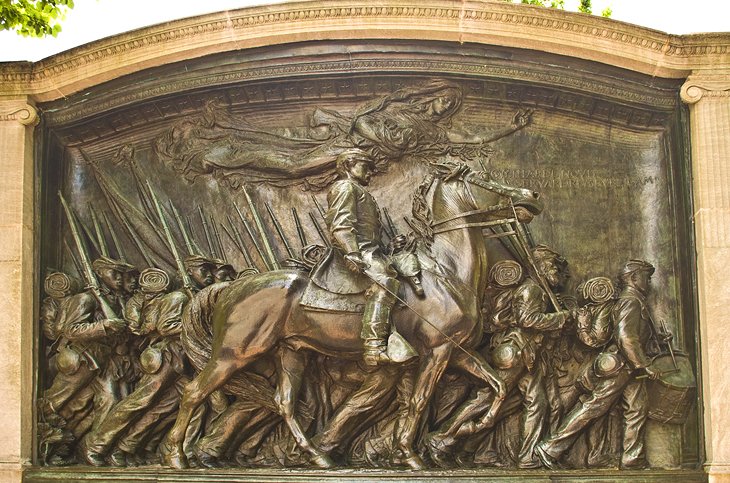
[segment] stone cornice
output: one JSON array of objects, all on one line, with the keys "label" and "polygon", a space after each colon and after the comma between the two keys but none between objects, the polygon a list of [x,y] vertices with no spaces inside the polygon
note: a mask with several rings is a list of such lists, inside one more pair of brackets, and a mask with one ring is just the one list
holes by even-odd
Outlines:
[{"label": "stone cornice", "polygon": [[421,39],[477,43],[539,50],[603,63],[651,75],[672,78],[684,78],[694,69],[730,64],[730,33],[677,36],[594,16],[508,3],[487,1],[407,0],[385,0],[376,6],[360,0],[310,0],[237,10],[184,19],[126,33],[91,43],[34,63],[0,63],[0,95],[30,94],[38,101],[54,100],[111,79],[147,68],[214,53],[300,41],[357,39]]}]

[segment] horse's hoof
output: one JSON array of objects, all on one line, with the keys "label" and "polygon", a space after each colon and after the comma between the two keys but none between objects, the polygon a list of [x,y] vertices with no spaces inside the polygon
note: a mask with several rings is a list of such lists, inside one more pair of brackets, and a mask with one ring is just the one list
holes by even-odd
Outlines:
[{"label": "horse's hoof", "polygon": [[324,454],[313,455],[311,460],[316,466],[322,469],[331,469],[336,466],[334,462],[328,455]]},{"label": "horse's hoof", "polygon": [[160,446],[160,457],[162,466],[170,467],[176,469],[187,469],[189,466],[187,459],[181,445],[176,445],[172,443],[164,442]]},{"label": "horse's hoof", "polygon": [[410,453],[412,454],[405,455],[403,459],[404,463],[413,470],[423,470],[428,469],[421,457],[415,453]]},{"label": "horse's hoof", "polygon": [[447,469],[453,468],[454,464],[451,460],[453,455],[447,450],[447,446],[443,444],[441,440],[435,437],[428,437],[425,443],[430,457],[432,461],[442,468]]}]

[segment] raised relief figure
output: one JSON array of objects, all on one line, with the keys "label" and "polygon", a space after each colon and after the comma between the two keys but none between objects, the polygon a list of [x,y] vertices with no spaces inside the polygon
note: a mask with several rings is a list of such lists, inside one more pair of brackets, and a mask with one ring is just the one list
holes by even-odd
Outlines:
[{"label": "raised relief figure", "polygon": [[[672,350],[670,335],[653,327],[646,298],[653,266],[641,260],[628,260],[620,274],[620,294],[606,277],[591,278],[578,288],[578,302],[571,302],[566,258],[535,240],[528,225],[543,209],[539,193],[498,182],[485,169],[493,150],[490,143],[527,127],[532,111],[517,111],[511,126],[488,136],[461,132],[455,118],[467,101],[459,84],[436,80],[421,85],[395,88],[388,94],[337,111],[319,108],[307,112],[307,126],[288,126],[269,115],[270,127],[257,125],[236,111],[208,101],[199,116],[176,123],[153,142],[153,154],[167,166],[136,162],[132,144],[118,150],[134,177],[117,184],[104,165],[81,152],[107,206],[75,211],[60,196],[75,246],[47,278],[40,322],[47,339],[48,385],[40,399],[40,453],[45,463],[129,466],[158,463],[180,469],[195,466],[314,466],[327,469],[340,465],[407,468],[516,466],[522,469],[556,468],[562,463],[603,467],[618,439],[611,424],[618,413],[624,425],[622,468],[645,467],[646,418],[665,423],[681,423],[692,403],[692,367],[688,357]],[[374,175],[383,176],[383,186],[413,186],[411,211],[400,205],[400,193],[370,190]],[[171,191],[183,180],[170,178],[170,168],[188,180],[210,176],[190,188],[191,200]],[[671,404],[649,403],[647,381],[672,395]],[[678,393],[666,371],[687,378],[688,390]],[[651,338],[670,351],[652,362]],[[80,292],[70,274],[75,267],[86,288]],[[133,251],[140,270],[129,264],[121,253]],[[401,234],[388,209],[408,226]],[[310,191],[327,193],[326,208]],[[90,230],[80,222],[84,212],[91,218]]]},{"label": "raised relief figure", "polygon": [[[386,352],[387,339],[390,331],[390,316],[400,284],[394,267],[386,257],[381,242],[381,213],[376,201],[366,189],[375,168],[374,160],[365,152],[355,149],[342,153],[337,160],[337,168],[342,179],[334,183],[328,194],[328,208],[325,218],[335,249],[330,254],[329,259],[316,270],[314,278],[328,286],[347,284],[347,279],[367,277],[363,280],[355,280],[350,283],[368,285],[361,335],[363,342],[363,357],[366,364],[373,365],[390,361]],[[330,264],[342,264],[355,275],[350,275]]]},{"label": "raised relief figure", "polygon": [[650,366],[651,361],[646,351],[653,334],[653,329],[646,298],[654,268],[650,263],[640,260],[628,260],[618,276],[622,286],[620,295],[612,309],[613,339],[609,347],[597,356],[591,371],[585,373],[580,381],[581,386],[588,392],[588,398],[571,409],[558,428],[537,446],[536,453],[547,467],[555,468],[564,452],[568,450],[580,433],[593,421],[607,412],[617,400],[621,399],[624,409],[623,452],[620,465],[625,468],[642,468],[647,465],[644,444],[645,426],[648,408],[645,380],[638,377],[644,375],[654,380],[659,375]]}]

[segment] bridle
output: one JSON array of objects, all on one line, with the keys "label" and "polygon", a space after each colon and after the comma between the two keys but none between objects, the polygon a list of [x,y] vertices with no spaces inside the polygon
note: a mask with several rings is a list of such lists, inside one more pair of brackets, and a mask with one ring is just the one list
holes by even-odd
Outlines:
[{"label": "bridle", "polygon": [[[496,193],[508,199],[508,202],[504,202],[484,208],[467,211],[436,221],[432,222],[433,234],[438,234],[461,229],[481,227],[482,228],[491,227],[508,223],[514,222],[515,218],[509,218],[480,222],[464,223],[452,226],[442,226],[452,221],[459,220],[476,215],[490,214],[504,210],[509,210],[513,211],[513,205],[507,190],[501,185],[490,180],[485,180],[474,176],[474,172],[469,172],[463,178],[472,199],[472,205],[477,205],[474,201],[474,197],[468,185],[474,185]],[[441,228],[435,228],[441,226]]]}]

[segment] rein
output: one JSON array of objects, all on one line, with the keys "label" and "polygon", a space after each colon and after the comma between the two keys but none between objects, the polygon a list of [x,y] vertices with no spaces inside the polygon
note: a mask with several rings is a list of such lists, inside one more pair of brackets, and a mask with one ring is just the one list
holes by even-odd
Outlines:
[{"label": "rein", "polygon": [[[436,227],[452,221],[462,219],[474,215],[495,213],[499,211],[509,209],[512,203],[500,203],[481,209],[473,210],[457,214],[432,223],[432,227]],[[501,220],[488,221],[482,222],[466,223],[450,227],[436,229],[432,232],[435,234],[443,233],[460,229],[480,227],[489,227],[509,223],[516,220],[510,218],[506,218]],[[495,192],[503,196],[507,196],[507,192],[500,186],[485,180],[477,179],[473,179],[472,172],[463,178],[465,182],[478,186],[487,190]]]}]

